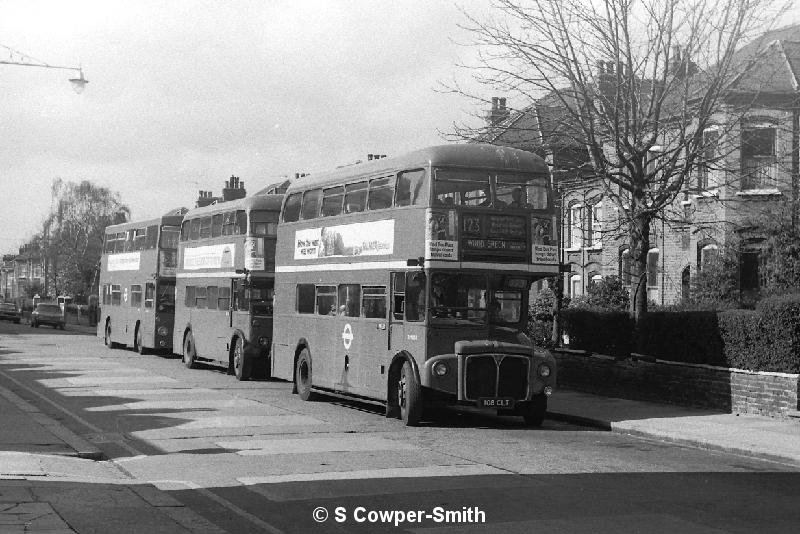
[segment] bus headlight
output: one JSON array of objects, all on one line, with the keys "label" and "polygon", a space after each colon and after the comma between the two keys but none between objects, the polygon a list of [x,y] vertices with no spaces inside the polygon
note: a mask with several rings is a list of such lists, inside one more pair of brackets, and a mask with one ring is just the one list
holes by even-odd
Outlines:
[{"label": "bus headlight", "polygon": [[268,345],[269,341],[269,339],[264,336],[260,336],[258,340],[260,346],[264,347]]},{"label": "bus headlight", "polygon": [[449,372],[449,368],[446,362],[440,361],[433,364],[433,374],[438,377],[443,377]]},{"label": "bus headlight", "polygon": [[541,377],[546,377],[550,376],[551,372],[551,370],[549,366],[545,364],[539,366],[538,372]]},{"label": "bus headlight", "polygon": [[165,326],[159,326],[157,330],[157,333],[161,336],[167,336],[169,333],[169,329]]}]

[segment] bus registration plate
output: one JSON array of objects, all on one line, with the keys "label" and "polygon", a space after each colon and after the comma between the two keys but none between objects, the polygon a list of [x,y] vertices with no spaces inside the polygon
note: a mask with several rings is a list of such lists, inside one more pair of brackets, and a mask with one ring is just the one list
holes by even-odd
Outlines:
[{"label": "bus registration plate", "polygon": [[499,397],[497,398],[479,398],[477,403],[479,408],[509,409],[513,408],[515,402],[513,398],[503,397]]}]

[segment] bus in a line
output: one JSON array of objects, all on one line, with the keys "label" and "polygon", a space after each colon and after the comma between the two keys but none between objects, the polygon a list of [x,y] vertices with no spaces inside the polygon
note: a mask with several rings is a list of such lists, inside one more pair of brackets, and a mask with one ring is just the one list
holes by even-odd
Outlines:
[{"label": "bus in a line", "polygon": [[429,403],[463,404],[523,416],[528,425],[541,425],[555,381],[555,361],[548,351],[536,349],[526,334],[529,289],[533,281],[558,275],[558,250],[554,234],[555,220],[548,169],[543,159],[527,151],[481,144],[435,146],[400,157],[384,158],[293,181],[286,192],[278,231],[272,376],[293,381],[295,390],[304,400],[317,393],[329,393],[385,403],[387,416],[399,416],[408,425],[417,425]]},{"label": "bus in a line", "polygon": [[175,281],[178,237],[185,208],[179,208],[155,219],[122,223],[106,227],[99,279],[99,309],[97,328],[97,334],[110,349],[122,345],[132,346],[139,354],[149,350],[172,351]]},{"label": "bus in a line", "polygon": [[176,309],[173,345],[187,367],[192,368],[199,362],[225,367],[240,380],[248,380],[256,370],[268,372],[272,333],[276,227],[283,195],[254,195],[247,197],[218,202],[190,210],[185,216],[181,226],[176,284]]}]

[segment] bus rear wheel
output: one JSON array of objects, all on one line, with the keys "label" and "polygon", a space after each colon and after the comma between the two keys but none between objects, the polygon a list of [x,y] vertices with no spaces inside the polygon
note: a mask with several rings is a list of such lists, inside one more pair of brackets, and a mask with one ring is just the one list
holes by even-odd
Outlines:
[{"label": "bus rear wheel", "polygon": [[531,427],[540,427],[544,420],[547,409],[547,396],[543,394],[535,395],[526,408],[526,410],[523,415],[526,426]]},{"label": "bus rear wheel", "polygon": [[313,400],[315,396],[312,390],[312,367],[310,354],[308,349],[303,349],[297,359],[295,369],[295,386],[298,394],[302,400],[307,401]]},{"label": "bus rear wheel", "polygon": [[183,346],[183,362],[186,367],[190,369],[193,369],[197,367],[196,358],[196,351],[194,341],[191,332],[190,332],[185,335]]},{"label": "bus rear wheel", "polygon": [[403,422],[408,426],[417,426],[422,418],[423,406],[423,401],[421,387],[419,382],[410,363],[406,361],[401,368],[400,375],[397,385],[397,398],[400,410],[400,416]]},{"label": "bus rear wheel", "polygon": [[[117,343],[113,342],[111,339],[111,321],[107,321],[104,333],[104,343],[107,347],[112,349],[117,347]],[[38,327],[38,323],[36,326]]]},{"label": "bus rear wheel", "polygon": [[234,346],[233,359],[232,363],[235,376],[240,381],[246,381],[250,379],[251,375],[251,362],[246,358],[244,353],[243,342],[241,338],[236,338]]},{"label": "bus rear wheel", "polygon": [[146,354],[147,350],[143,345],[143,336],[141,327],[137,326],[134,344],[135,344],[135,350],[141,355]]}]

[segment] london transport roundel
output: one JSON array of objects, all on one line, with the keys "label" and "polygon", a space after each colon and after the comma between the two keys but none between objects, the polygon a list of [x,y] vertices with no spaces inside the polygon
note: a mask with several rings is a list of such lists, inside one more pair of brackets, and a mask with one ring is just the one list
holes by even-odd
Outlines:
[{"label": "london transport roundel", "polygon": [[343,332],[341,337],[342,337],[344,348],[348,351],[351,346],[352,342],[354,338],[351,325],[349,323],[345,324]]}]

